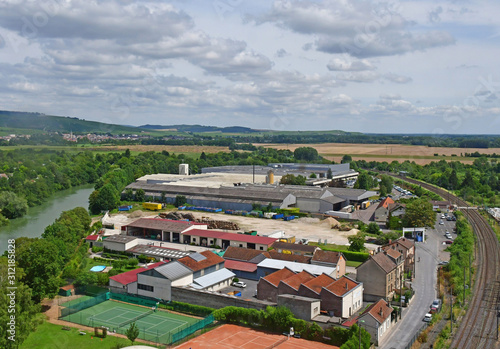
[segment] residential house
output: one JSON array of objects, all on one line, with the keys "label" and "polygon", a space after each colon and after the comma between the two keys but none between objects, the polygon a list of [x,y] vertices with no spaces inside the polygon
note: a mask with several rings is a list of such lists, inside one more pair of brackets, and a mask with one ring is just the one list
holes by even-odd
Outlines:
[{"label": "residential house", "polygon": [[388,208],[389,210],[389,218],[392,217],[400,217],[404,215],[406,211],[406,204],[395,202],[396,203],[389,204]]},{"label": "residential house", "polygon": [[342,277],[329,285],[322,288],[320,295],[321,301],[321,309],[330,312],[331,315],[344,318],[348,318],[361,308],[363,301],[363,283],[353,280],[343,275]]},{"label": "residential house", "polygon": [[145,267],[139,268],[119,274],[109,277],[109,285],[112,290],[114,289],[118,292],[122,292],[125,291],[126,293],[137,294],[137,278],[138,280],[137,274],[143,272],[147,270],[153,269],[166,263],[164,262],[158,262]]},{"label": "residential house", "polygon": [[332,267],[336,269],[336,274],[332,276],[337,279],[344,275],[346,271],[346,260],[343,254],[340,252],[316,250],[311,260],[311,264]]},{"label": "residential house", "polygon": [[179,259],[178,262],[182,264],[188,268],[193,272],[193,278],[196,279],[197,278],[224,268],[224,264],[225,260],[223,258],[212,252],[207,250],[200,253],[192,253],[185,257]]},{"label": "residential house", "polygon": [[371,334],[372,340],[376,346],[380,346],[384,341],[387,337],[389,331],[392,326],[391,315],[393,308],[384,299],[380,299],[375,303],[368,307],[358,318],[358,322],[365,330]]},{"label": "residential house", "polygon": [[391,300],[396,289],[399,289],[400,283],[400,278],[402,277],[404,268],[404,260],[402,254],[397,251],[392,249],[387,249],[389,250],[381,252],[369,257],[370,258],[357,267],[357,275],[356,279],[364,284],[364,301],[375,301],[381,298],[387,300]]},{"label": "residential house", "polygon": [[380,202],[376,209],[374,214],[374,218],[375,222],[384,223],[386,223],[388,219],[389,215],[389,205],[396,203],[389,197],[386,198]]},{"label": "residential house", "polygon": [[299,288],[299,295],[304,297],[320,299],[321,291],[323,287],[326,287],[336,281],[336,279],[329,275],[325,274],[321,274],[315,278],[306,282],[301,284]]},{"label": "residential house", "polygon": [[395,250],[402,254],[404,261],[404,270],[406,273],[414,271],[415,259],[415,245],[414,240],[409,239],[404,237],[402,237],[394,241],[391,241],[386,245],[381,248],[385,251],[391,249]]},{"label": "residential house", "polygon": [[178,261],[173,261],[154,268],[143,271],[137,274],[137,293],[131,292],[130,293],[171,301],[171,287],[176,286],[187,286],[193,282],[193,271]]},{"label": "residential house", "polygon": [[309,281],[315,278],[316,276],[306,271],[302,271],[286,279],[282,279],[278,285],[278,295],[285,294],[298,295],[300,285],[305,282]]}]

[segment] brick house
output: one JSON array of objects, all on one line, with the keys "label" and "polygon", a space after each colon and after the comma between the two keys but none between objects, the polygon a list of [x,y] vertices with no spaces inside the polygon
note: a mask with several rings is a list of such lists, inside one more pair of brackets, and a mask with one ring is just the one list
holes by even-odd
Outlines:
[{"label": "brick house", "polygon": [[342,277],[329,285],[322,288],[320,295],[321,299],[321,309],[331,312],[335,316],[346,318],[349,317],[361,308],[363,301],[363,284],[343,275]]},{"label": "brick house", "polygon": [[386,338],[389,330],[392,327],[391,314],[393,310],[385,300],[381,299],[373,304],[364,311],[362,315],[359,316],[358,322],[362,320],[361,326],[367,331],[371,334],[371,337],[374,342],[376,346],[380,346]]},{"label": "brick house", "polygon": [[387,300],[391,300],[396,289],[399,289],[400,281],[404,268],[404,260],[402,254],[397,251],[389,248],[387,251],[380,252],[372,256],[366,261],[357,267],[357,280],[364,284],[364,301],[377,301],[381,298]]}]

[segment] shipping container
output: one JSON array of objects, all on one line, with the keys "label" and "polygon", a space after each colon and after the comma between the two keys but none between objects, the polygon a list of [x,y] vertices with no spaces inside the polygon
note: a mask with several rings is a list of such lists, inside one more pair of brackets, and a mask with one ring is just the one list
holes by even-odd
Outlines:
[{"label": "shipping container", "polygon": [[162,204],[161,203],[145,202],[143,203],[143,207],[144,209],[153,210],[160,210],[162,208]]}]

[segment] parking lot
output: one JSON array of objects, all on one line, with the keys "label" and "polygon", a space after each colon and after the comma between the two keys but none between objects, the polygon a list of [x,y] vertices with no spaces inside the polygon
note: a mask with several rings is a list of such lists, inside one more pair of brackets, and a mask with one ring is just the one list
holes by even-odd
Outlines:
[{"label": "parking lot", "polygon": [[250,299],[255,298],[257,287],[258,281],[247,279],[239,278],[239,282],[240,281],[244,282],[247,286],[244,288],[232,286],[227,287],[220,290],[219,292],[224,293],[228,293],[234,291],[242,292],[241,293],[241,298],[246,299]]}]

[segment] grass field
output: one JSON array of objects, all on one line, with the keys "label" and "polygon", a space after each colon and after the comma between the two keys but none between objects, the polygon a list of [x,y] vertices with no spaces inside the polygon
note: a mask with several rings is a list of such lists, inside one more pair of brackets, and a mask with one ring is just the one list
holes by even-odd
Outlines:
[{"label": "grass field", "polygon": [[[418,164],[427,164],[433,161],[438,161],[443,159],[449,161],[460,161],[466,163],[472,163],[475,158],[465,157],[461,156],[465,153],[472,153],[476,152],[487,154],[500,154],[500,148],[490,148],[486,149],[478,148],[459,148],[437,147],[418,146],[414,145],[392,144],[388,145],[382,144],[358,144],[336,143],[323,143],[319,144],[253,144],[256,146],[263,146],[268,148],[285,149],[292,151],[299,147],[312,147],[316,149],[320,155],[329,160],[339,162],[344,155],[351,155],[354,160],[376,161],[381,162],[385,161],[389,162],[396,161],[402,162],[407,160],[414,161]],[[438,153],[438,157],[433,155]]]},{"label": "grass field", "polygon": [[[124,323],[133,320],[140,330],[139,338],[160,343],[168,343],[171,339],[171,333],[187,327],[200,320],[196,318],[189,317],[160,310],[152,313],[150,308],[143,307],[114,301],[106,301],[73,314],[63,317],[61,320],[92,327],[99,326],[103,326],[107,327],[112,331],[123,333],[130,325]],[[148,315],[137,320],[137,317],[147,314]]]},{"label": "grass field", "polygon": [[111,349],[121,346],[120,347],[128,346],[132,343],[129,340],[112,336],[108,336],[102,340],[99,338],[91,338],[94,333],[88,333],[82,336],[77,328],[71,328],[68,330],[62,330],[63,326],[45,322],[38,326],[37,330],[29,335],[29,336],[20,347],[20,349],[31,349],[35,348],[40,349]]}]

